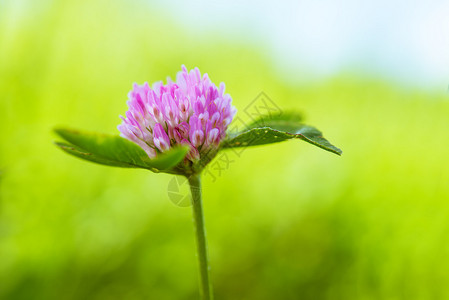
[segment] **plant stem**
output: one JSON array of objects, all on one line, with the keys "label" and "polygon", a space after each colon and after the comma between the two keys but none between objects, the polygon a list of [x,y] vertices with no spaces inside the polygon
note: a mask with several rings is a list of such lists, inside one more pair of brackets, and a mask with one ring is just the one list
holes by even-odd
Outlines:
[{"label": "plant stem", "polygon": [[200,279],[200,291],[201,299],[206,300],[213,300],[212,286],[210,281],[209,268],[209,261],[207,247],[207,243],[203,211],[202,204],[201,181],[200,174],[190,176],[188,179],[190,186],[192,197],[193,220],[196,234],[197,253],[199,265]]}]

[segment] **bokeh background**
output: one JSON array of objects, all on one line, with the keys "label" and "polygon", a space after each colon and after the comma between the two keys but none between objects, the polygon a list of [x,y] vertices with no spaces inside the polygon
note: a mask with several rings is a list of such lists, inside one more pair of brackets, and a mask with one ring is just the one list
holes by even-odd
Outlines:
[{"label": "bokeh background", "polygon": [[126,111],[126,96],[133,82],[152,82],[174,76],[182,64],[209,73],[214,82],[224,81],[240,113],[262,90],[282,109],[304,110],[308,122],[322,130],[327,138],[344,150],[342,158],[299,141],[248,149],[216,177],[204,176],[205,211],[216,299],[449,299],[449,143],[449,96],[447,92],[449,57],[447,6],[443,1],[388,2],[322,1],[275,2],[199,1],[49,1],[1,0],[0,5],[0,299],[198,299],[196,259],[190,208],[176,206],[168,199],[167,186],[173,177],[144,171],[104,167],[87,163],[62,153],[52,143],[56,138],[51,129],[58,125],[116,134],[120,115]]}]

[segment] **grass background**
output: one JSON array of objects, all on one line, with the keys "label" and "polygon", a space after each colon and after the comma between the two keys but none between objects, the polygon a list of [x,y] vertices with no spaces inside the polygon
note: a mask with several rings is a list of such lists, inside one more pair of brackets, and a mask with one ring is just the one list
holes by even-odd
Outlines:
[{"label": "grass background", "polygon": [[[215,180],[210,175],[204,178],[205,210],[216,299],[448,299],[449,231],[448,96],[394,85],[362,74],[343,74],[327,80],[289,86],[278,78],[264,53],[240,41],[224,40],[217,36],[193,35],[143,1],[134,2],[97,0],[87,1],[0,1],[0,127],[0,299],[198,299],[197,271],[190,209],[177,207],[167,197],[167,186],[172,177],[143,171],[111,168],[86,163],[64,154],[53,145],[52,128],[58,125],[111,133],[117,133],[118,115],[126,112],[126,95],[133,82],[156,81],[176,74],[182,64],[208,72],[214,82],[224,81],[240,113],[262,90],[282,109],[298,109],[306,112],[308,123],[320,128],[330,140],[343,149],[343,156],[339,157],[299,141],[248,149]],[[298,78],[307,76],[298,70]]]}]

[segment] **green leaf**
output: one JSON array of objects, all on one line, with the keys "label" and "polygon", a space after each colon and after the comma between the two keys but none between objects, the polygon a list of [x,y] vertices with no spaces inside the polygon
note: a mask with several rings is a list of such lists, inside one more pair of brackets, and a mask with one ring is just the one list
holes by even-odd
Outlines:
[{"label": "green leaf", "polygon": [[85,160],[104,165],[121,167],[130,168],[135,168],[136,166],[125,163],[123,163],[106,159],[85,151],[80,148],[73,145],[68,144],[59,142],[55,142],[56,145],[62,150],[72,155]]},{"label": "green leaf", "polygon": [[301,115],[294,112],[290,112],[274,116],[263,116],[256,120],[245,128],[242,132],[230,135],[223,145],[224,148],[245,147],[252,146],[275,143],[295,138],[300,139],[330,152],[341,155],[342,151],[325,139],[320,131],[313,127],[301,123]]},{"label": "green leaf", "polygon": [[269,127],[281,131],[289,132],[293,132],[297,130],[298,126],[304,125],[300,122],[302,122],[303,118],[302,114],[295,112],[284,112],[279,115],[264,115],[255,120],[246,127],[245,131],[254,128]]},{"label": "green leaf", "polygon": [[132,168],[143,168],[151,170],[155,172],[166,171],[177,165],[184,157],[188,150],[187,146],[172,149],[164,153],[153,159],[149,158],[145,151],[136,144],[118,136],[86,132],[68,129],[56,129],[55,132],[66,141],[70,144],[56,142],[56,145],[66,152],[80,158],[93,162],[105,165]]}]

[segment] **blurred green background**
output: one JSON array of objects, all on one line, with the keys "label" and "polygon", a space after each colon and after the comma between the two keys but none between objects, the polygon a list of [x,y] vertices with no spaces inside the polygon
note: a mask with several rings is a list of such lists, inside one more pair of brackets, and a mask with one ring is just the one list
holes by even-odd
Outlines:
[{"label": "blurred green background", "polygon": [[[190,209],[175,206],[167,197],[167,186],[172,177],[139,170],[112,168],[90,164],[64,154],[51,143],[57,138],[50,131],[57,125],[117,134],[118,116],[126,111],[126,98],[133,82],[156,81],[176,74],[182,64],[209,73],[214,82],[224,81],[240,114],[262,90],[282,109],[296,109],[306,112],[307,122],[322,130],[327,138],[344,150],[343,156],[339,157],[299,141],[248,149],[214,180],[211,176],[204,176],[205,209],[214,288],[217,299],[449,299],[449,235],[448,94],[395,85],[374,77],[348,73],[303,84],[287,84],[276,75],[263,52],[238,40],[193,34],[141,1],[0,1],[0,121],[2,140],[0,144],[0,299],[198,299],[196,258]],[[308,77],[300,71],[298,77]]]}]

